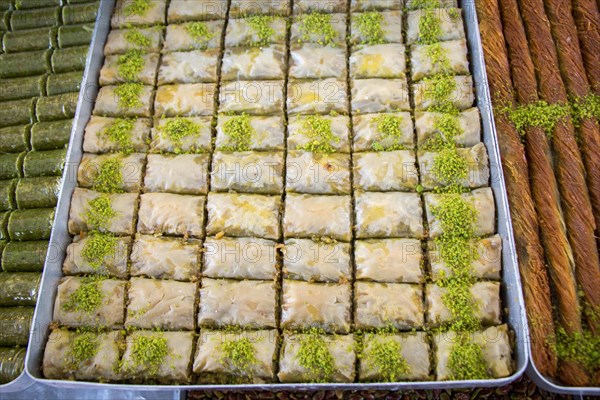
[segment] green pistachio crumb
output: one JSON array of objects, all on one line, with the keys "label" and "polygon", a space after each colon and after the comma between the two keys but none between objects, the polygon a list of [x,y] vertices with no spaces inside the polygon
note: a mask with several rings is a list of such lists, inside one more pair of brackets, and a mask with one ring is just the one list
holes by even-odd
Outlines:
[{"label": "green pistachio crumb", "polygon": [[419,43],[424,44],[433,44],[439,41],[443,33],[441,27],[440,18],[433,9],[427,9],[423,11],[419,21],[419,33],[420,31]]},{"label": "green pistachio crumb", "polygon": [[144,67],[144,61],[143,52],[138,49],[131,49],[124,54],[119,56],[117,60],[117,72],[124,80],[129,81],[133,81],[137,80],[139,75]]},{"label": "green pistachio crumb", "polygon": [[117,247],[118,239],[111,234],[94,231],[91,233],[82,250],[82,256],[92,268],[97,270],[103,263],[106,258],[115,254]]},{"label": "green pistachio crumb", "polygon": [[90,332],[85,332],[76,335],[74,339],[69,343],[69,347],[66,354],[66,361],[70,369],[76,369],[83,363],[93,358],[98,353],[98,338],[97,334]]},{"label": "green pistachio crumb", "polygon": [[253,371],[253,365],[256,364],[256,355],[255,357],[256,350],[251,341],[246,337],[242,337],[240,338],[223,342],[220,347],[222,354],[222,362],[230,363],[233,367],[245,375],[251,376]]},{"label": "green pistachio crumb", "polygon": [[142,48],[148,48],[151,44],[151,40],[147,37],[142,34],[140,30],[136,28],[132,28],[125,32],[125,37],[126,41],[135,46]]},{"label": "green pistachio crumb", "polygon": [[185,25],[185,29],[192,39],[199,45],[204,46],[215,36],[215,32],[210,32],[206,23],[197,21],[196,22],[192,22]]},{"label": "green pistachio crumb", "polygon": [[141,366],[146,367],[149,374],[156,374],[159,370],[168,354],[169,351],[166,338],[161,333],[156,333],[150,336],[139,336],[134,339],[132,347],[132,358],[134,367]]},{"label": "green pistachio crumb", "polygon": [[332,127],[332,120],[319,115],[311,115],[303,118],[301,128],[298,132],[310,140],[307,144],[297,147],[302,150],[318,153],[334,153],[336,150],[333,144],[339,143],[341,139],[333,134]]},{"label": "green pistachio crumb", "polygon": [[131,0],[125,7],[124,9],[126,16],[138,15],[141,16],[145,15],[147,11],[151,8],[150,0]]},{"label": "green pistachio crumb", "polygon": [[469,334],[459,333],[458,341],[453,346],[448,361],[448,367],[451,372],[451,378],[454,380],[486,379],[490,377],[486,365],[481,347],[477,344],[469,340]]},{"label": "green pistachio crumb", "polygon": [[227,144],[222,147],[222,151],[240,152],[245,151],[249,151],[252,142],[252,138],[256,133],[250,122],[250,117],[246,114],[241,114],[243,115],[234,116],[228,119],[223,126],[223,132],[228,138]]},{"label": "green pistachio crumb", "polygon": [[182,144],[183,139],[199,135],[201,127],[195,122],[187,118],[180,117],[176,117],[166,121],[165,123],[159,126],[158,130],[165,139],[170,141],[178,146]]},{"label": "green pistachio crumb", "polygon": [[457,184],[468,178],[469,167],[466,159],[459,154],[456,148],[451,148],[447,149],[443,149],[435,154],[431,171],[434,177],[441,183],[446,185],[453,184]]},{"label": "green pistachio crumb", "polygon": [[122,172],[123,165],[118,155],[105,160],[99,165],[97,174],[94,179],[93,189],[100,192],[107,193],[119,193],[124,191],[122,190],[123,180]]},{"label": "green pistachio crumb", "polygon": [[300,339],[300,346],[296,357],[300,366],[306,369],[312,374],[316,376],[316,382],[326,382],[330,381],[335,371],[335,365],[333,357],[330,352],[324,338],[324,333],[320,330],[313,328]]},{"label": "green pistachio crumb", "polygon": [[371,344],[369,353],[365,357],[365,361],[378,370],[382,376],[384,381],[390,382],[394,382],[405,376],[410,372],[410,368],[406,360],[402,355],[402,345],[390,337],[379,337],[372,335],[367,335],[372,337],[374,341]]},{"label": "green pistachio crumb", "polygon": [[107,229],[110,223],[117,213],[112,207],[112,202],[110,198],[107,194],[101,194],[101,195],[89,201],[87,210],[83,213],[88,225],[95,229]]},{"label": "green pistachio crumb", "polygon": [[329,45],[334,45],[337,35],[332,23],[330,14],[313,12],[313,13],[302,16],[299,21],[300,42],[304,42],[311,41],[313,35],[317,37],[316,42],[319,44],[324,46]]},{"label": "green pistachio crumb", "polygon": [[76,311],[91,314],[101,306],[104,298],[104,294],[99,286],[99,282],[105,278],[101,276],[92,277],[82,278],[80,286],[70,294],[68,300],[63,305],[63,309],[73,312]]},{"label": "green pistachio crumb", "polygon": [[136,118],[118,118],[100,133],[106,136],[110,141],[119,145],[124,153],[128,154],[133,152],[133,147],[131,141],[131,134],[133,130],[135,124]]},{"label": "green pistachio crumb", "polygon": [[373,11],[363,13],[356,16],[357,28],[363,38],[362,43],[365,44],[372,45],[385,43],[384,36],[384,32],[382,28],[383,16],[380,12]]},{"label": "green pistachio crumb", "polygon": [[118,103],[120,107],[127,108],[133,108],[138,107],[142,105],[140,98],[141,93],[142,95],[143,85],[140,83],[135,82],[130,82],[119,85],[115,88],[115,93],[118,98]]},{"label": "green pistachio crumb", "polygon": [[372,120],[372,123],[376,124],[376,128],[381,137],[381,141],[376,141],[372,143],[372,147],[373,151],[386,151],[405,150],[406,146],[402,142],[403,136],[402,127],[403,119],[401,115],[382,114]]},{"label": "green pistachio crumb", "polygon": [[256,35],[258,36],[258,40],[249,45],[256,46],[265,46],[269,44],[271,40],[271,38],[275,36],[276,32],[271,25],[274,21],[274,17],[269,15],[256,15],[248,18],[248,23]]}]

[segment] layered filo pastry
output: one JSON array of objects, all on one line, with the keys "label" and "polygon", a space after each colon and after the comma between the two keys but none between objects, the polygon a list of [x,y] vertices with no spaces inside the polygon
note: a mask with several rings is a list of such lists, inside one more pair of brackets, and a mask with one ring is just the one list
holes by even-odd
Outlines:
[{"label": "layered filo pastry", "polygon": [[[85,128],[83,144],[83,151],[86,153],[106,153],[123,151],[128,150],[140,153],[144,153],[149,149],[148,140],[150,136],[151,120],[147,118],[124,119],[103,117],[92,115]],[[118,141],[112,140],[108,133],[111,128],[125,125],[131,128],[127,130],[128,143],[126,148]]]},{"label": "layered filo pastry", "polygon": [[427,26],[421,23],[424,17],[435,20],[439,26],[439,35],[435,38],[438,41],[444,41],[464,39],[465,35],[461,13],[460,9],[454,8],[439,8],[437,9],[414,10],[407,13],[407,36],[406,40],[407,44],[411,45],[419,43],[423,41],[423,36],[421,30],[422,26]]},{"label": "layered filo pastry", "polygon": [[[402,21],[403,19],[402,10],[394,10],[390,11],[375,11],[381,16],[379,26],[382,32],[381,38],[381,42],[386,43],[402,43]],[[363,18],[368,18],[369,16],[363,13],[353,13],[351,19],[351,36],[350,40],[352,44],[368,44],[371,42],[372,38],[368,29],[362,29]]]},{"label": "layered filo pastry", "polygon": [[136,2],[135,0],[120,0],[116,2],[115,9],[111,19],[111,27],[115,29],[133,26],[145,26],[160,25],[165,23],[165,19],[167,4],[167,0],[149,0],[147,3],[147,8],[142,12],[135,12]]},{"label": "layered filo pastry", "polygon": [[[200,383],[212,383],[216,382],[229,383],[269,383],[275,381],[275,365],[274,361],[277,357],[277,353],[279,341],[277,330],[272,329],[256,330],[223,331],[207,329],[201,329],[200,336],[197,343],[193,366],[193,371],[200,376]],[[255,354],[249,365],[241,365],[226,349],[235,347],[236,345],[243,346]]]},{"label": "layered filo pastry", "polygon": [[[138,27],[140,28],[120,29],[114,29],[109,32],[104,49],[105,57],[114,54],[123,54],[130,50],[141,50],[150,53],[158,53],[162,47],[163,39],[162,29],[155,27]],[[131,39],[136,36],[143,37],[142,42],[133,40]]]}]

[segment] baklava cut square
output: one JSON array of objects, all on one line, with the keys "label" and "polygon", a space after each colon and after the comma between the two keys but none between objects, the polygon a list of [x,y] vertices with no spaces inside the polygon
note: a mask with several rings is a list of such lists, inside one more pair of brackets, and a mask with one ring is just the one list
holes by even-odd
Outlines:
[{"label": "baklava cut square", "polygon": [[350,315],[351,309],[351,287],[349,283],[314,283],[288,280],[284,280],[283,285],[281,320],[282,329],[301,330],[315,328],[334,333],[349,333],[351,321]]},{"label": "baklava cut square", "polygon": [[208,223],[206,227],[207,235],[211,236],[219,234],[236,237],[256,237],[276,240],[280,237],[279,218],[281,197],[255,194],[221,193],[210,192],[208,196]]},{"label": "baklava cut square", "polygon": [[73,327],[103,327],[118,328],[123,326],[124,320],[124,306],[126,286],[127,281],[107,279],[100,277],[83,277],[67,276],[60,279],[54,306],[53,320],[62,325]]},{"label": "baklava cut square", "polygon": [[233,191],[241,193],[281,194],[283,190],[283,177],[284,161],[283,152],[256,152],[252,151],[238,152],[224,152],[218,151],[213,154],[211,177],[211,189],[214,191],[224,192]]},{"label": "baklava cut square", "polygon": [[182,236],[203,237],[204,207],[206,199],[204,196],[199,196],[183,195],[167,193],[146,193],[141,195],[141,200],[140,209],[138,215],[138,223],[137,228],[138,232],[145,234],[160,234]]},{"label": "baklava cut square", "polygon": [[125,325],[129,327],[148,329],[156,328],[170,330],[194,330],[194,322],[195,297],[197,289],[196,283],[167,280],[132,277],[128,291],[127,315]]},{"label": "baklava cut square", "polygon": [[422,283],[425,278],[421,265],[423,258],[423,253],[420,240],[412,239],[370,239],[368,240],[359,240],[355,242],[354,252],[356,267],[356,280],[397,283]]},{"label": "baklava cut square", "polygon": [[424,231],[420,196],[416,193],[390,192],[358,192],[355,197],[356,231],[357,238],[386,238],[395,237],[414,238],[418,239],[424,237]]},{"label": "baklava cut square", "polygon": [[257,329],[262,328],[274,328],[278,325],[276,321],[277,295],[276,283],[272,281],[257,281],[251,280],[237,281],[221,279],[217,280],[206,278],[201,282],[198,324],[203,327],[225,327],[229,325],[245,328]]},{"label": "baklava cut square", "polygon": [[408,150],[397,150],[399,151],[366,152],[355,154],[353,158],[354,178],[354,188],[358,190],[387,192],[392,191],[414,191],[419,183],[419,174],[416,167],[416,161],[415,152]]},{"label": "baklava cut square", "polygon": [[319,153],[304,151],[290,150],[287,155],[286,166],[286,191],[291,192],[314,194],[350,194],[351,189],[350,178],[350,154],[328,153]]},{"label": "baklava cut square", "polygon": [[423,291],[422,285],[395,283],[356,282],[355,287],[355,325],[357,329],[392,328],[403,330],[409,330],[424,327],[424,313],[422,295]]},{"label": "baklava cut square", "polygon": [[347,282],[351,280],[351,276],[350,243],[318,241],[310,239],[286,239],[283,251],[283,273],[285,278],[313,282]]},{"label": "baklava cut square", "polygon": [[312,195],[288,193],[285,202],[285,208],[283,224],[284,234],[285,238],[305,238],[322,237],[349,242],[352,238],[351,229],[351,196],[342,196]]},{"label": "baklava cut square", "polygon": [[200,253],[201,245],[200,241],[192,239],[184,240],[180,238],[158,237],[150,235],[137,235],[134,242],[131,254],[131,276],[145,276],[157,279],[170,279],[180,281],[197,281],[200,271]]},{"label": "baklava cut square", "polygon": [[147,160],[146,172],[144,182],[144,188],[146,192],[166,192],[180,194],[188,194],[195,195],[208,193],[208,167],[210,160],[210,155],[206,154],[149,154]]}]

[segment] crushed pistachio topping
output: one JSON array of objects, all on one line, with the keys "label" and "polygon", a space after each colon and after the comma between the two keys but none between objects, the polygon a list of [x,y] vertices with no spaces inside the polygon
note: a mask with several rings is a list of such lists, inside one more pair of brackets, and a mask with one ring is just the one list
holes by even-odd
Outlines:
[{"label": "crushed pistachio topping", "polygon": [[566,332],[564,328],[560,327],[556,329],[556,341],[548,341],[560,359],[575,362],[581,365],[591,373],[600,370],[600,336],[594,334],[589,331],[569,333]]},{"label": "crushed pistachio topping", "polygon": [[383,16],[380,12],[374,11],[362,13],[356,16],[356,20],[359,33],[363,38],[362,43],[372,45],[385,43],[384,32],[382,28]]},{"label": "crushed pistachio topping", "polygon": [[116,237],[109,233],[104,233],[93,231],[86,242],[82,250],[82,256],[93,269],[98,269],[107,257],[114,255],[116,251],[118,242]]},{"label": "crushed pistachio topping", "polygon": [[84,216],[87,220],[87,224],[94,229],[107,229],[113,219],[118,213],[112,208],[112,202],[110,198],[107,194],[101,194],[101,195],[89,201],[87,210],[85,211]]},{"label": "crushed pistachio topping", "polygon": [[311,115],[304,118],[299,133],[311,140],[308,143],[298,147],[302,150],[318,153],[334,153],[336,150],[332,144],[339,143],[340,139],[339,137],[335,136],[332,130],[332,120],[319,115]]},{"label": "crushed pistachio topping", "polygon": [[120,107],[127,108],[133,108],[138,107],[142,105],[140,98],[143,88],[143,84],[135,82],[130,82],[119,85],[115,90],[115,93],[118,98],[118,103]]},{"label": "crushed pistachio topping", "polygon": [[201,45],[205,45],[209,41],[215,36],[215,32],[210,32],[206,23],[195,21],[197,22],[192,22],[185,25],[185,29],[192,39],[197,43]]},{"label": "crushed pistachio topping", "polygon": [[326,382],[331,380],[335,370],[333,357],[330,352],[324,338],[324,332],[318,329],[313,328],[300,339],[300,346],[296,357],[300,366],[306,369],[312,374],[316,376],[316,382]]},{"label": "crushed pistachio topping", "polygon": [[87,314],[91,314],[101,306],[104,298],[104,294],[99,286],[100,282],[106,278],[102,276],[96,276],[92,277],[88,277],[82,278],[80,286],[70,294],[68,300],[62,305],[63,309],[73,312],[74,311],[83,312]]},{"label": "crushed pistachio topping", "polygon": [[562,104],[549,104],[544,101],[539,101],[511,109],[506,107],[501,111],[506,114],[517,130],[521,135],[525,133],[526,128],[531,127],[539,127],[543,129],[548,138],[552,138],[554,128],[560,121],[564,121],[569,115],[569,107]]},{"label": "crushed pistachio topping", "polygon": [[226,145],[222,147],[222,150],[234,152],[249,151],[251,146],[252,138],[256,133],[250,122],[250,118],[246,113],[238,116],[233,116],[226,121],[223,126],[223,133],[228,137],[228,141]]},{"label": "crushed pistachio topping", "polygon": [[424,44],[433,44],[439,41],[443,33],[441,27],[440,19],[435,10],[431,9],[427,9],[423,11],[421,16],[419,20],[419,33],[420,31],[419,43]]},{"label": "crushed pistachio topping", "polygon": [[118,118],[105,129],[100,133],[106,136],[111,142],[116,143],[120,146],[122,151],[127,154],[133,152],[133,147],[131,141],[131,134],[133,130],[135,124],[136,118]]},{"label": "crushed pistachio topping", "polygon": [[433,175],[437,180],[446,185],[458,184],[462,181],[468,178],[469,171],[469,167],[466,159],[460,155],[456,148],[449,148],[447,149],[443,149],[435,154],[431,171]]},{"label": "crushed pistachio topping", "polygon": [[77,335],[69,345],[66,355],[66,360],[71,369],[76,369],[83,363],[93,358],[98,353],[98,335],[91,332],[85,332]]},{"label": "crushed pistachio topping", "polygon": [[151,7],[150,0],[132,0],[125,6],[124,11],[126,16],[137,15],[141,16],[146,14],[146,13]]},{"label": "crushed pistachio topping", "polygon": [[137,80],[139,75],[144,67],[144,61],[143,52],[138,49],[131,49],[124,54],[119,56],[117,60],[117,72],[124,80],[128,81],[132,81]]},{"label": "crushed pistachio topping", "polygon": [[316,42],[321,45],[334,45],[337,35],[332,23],[330,14],[313,12],[312,13],[301,17],[299,21],[300,41],[301,42],[311,41],[313,35],[317,37]]},{"label": "crushed pistachio topping", "polygon": [[271,25],[274,21],[274,17],[269,15],[256,15],[248,18],[248,23],[254,32],[258,36],[258,40],[250,44],[252,45],[257,46],[264,46],[268,45],[272,38],[276,33]]},{"label": "crushed pistachio topping", "polygon": [[448,54],[448,50],[440,43],[434,43],[429,45],[425,46],[424,50],[425,54],[430,60],[434,69],[440,73],[451,73],[451,65],[450,60]]},{"label": "crushed pistachio topping", "polygon": [[144,366],[147,370],[149,374],[156,374],[160,368],[168,354],[168,350],[167,339],[159,333],[148,336],[139,336],[135,338],[133,342],[132,354],[133,366]]},{"label": "crushed pistachio topping", "polygon": [[406,360],[402,355],[402,347],[399,342],[390,337],[379,337],[372,335],[368,335],[367,338],[370,336],[373,340],[368,353],[364,357],[366,362],[378,370],[382,376],[384,381],[391,382],[398,381],[401,377],[405,376],[410,372],[410,368]]},{"label": "crushed pistachio topping", "polygon": [[448,366],[451,371],[451,378],[454,380],[462,380],[485,379],[490,378],[486,365],[481,347],[477,344],[469,340],[469,334],[465,333],[458,333],[457,341],[453,346],[448,361]]},{"label": "crushed pistachio topping", "polygon": [[176,117],[166,121],[166,122],[158,127],[158,132],[162,135],[164,139],[168,140],[178,146],[182,143],[183,139],[199,135],[201,127],[195,122],[187,118],[180,117]]},{"label": "crushed pistachio topping", "polygon": [[151,44],[151,40],[147,37],[142,34],[140,30],[136,28],[133,28],[126,31],[125,36],[126,41],[133,45],[143,48],[149,47]]},{"label": "crushed pistachio topping", "polygon": [[371,121],[376,124],[376,128],[381,137],[381,141],[374,141],[371,148],[375,151],[386,151],[403,150],[407,148],[402,142],[403,137],[402,132],[402,127],[403,119],[401,115],[382,114]]},{"label": "crushed pistachio topping", "polygon": [[222,354],[222,362],[226,362],[230,364],[245,375],[252,375],[253,370],[253,366],[256,362],[256,355],[255,357],[256,350],[251,341],[246,336],[223,342],[220,347]]},{"label": "crushed pistachio topping", "polygon": [[115,156],[116,157],[111,157],[101,162],[98,168],[97,174],[94,179],[93,189],[100,192],[107,193],[119,193],[123,191],[121,188],[123,184],[123,179],[121,171],[123,167],[123,165],[119,157]]}]

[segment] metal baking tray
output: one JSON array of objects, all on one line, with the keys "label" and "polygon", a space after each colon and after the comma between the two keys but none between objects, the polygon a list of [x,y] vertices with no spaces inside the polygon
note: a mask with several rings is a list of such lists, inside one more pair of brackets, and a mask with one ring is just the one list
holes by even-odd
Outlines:
[{"label": "metal baking tray", "polygon": [[26,374],[35,381],[59,388],[100,389],[146,390],[153,391],[170,389],[193,390],[314,390],[335,389],[372,390],[376,389],[389,390],[491,387],[506,385],[521,376],[527,366],[529,355],[526,343],[528,332],[512,229],[495,129],[492,121],[490,96],[485,75],[485,69],[474,3],[468,0],[462,2],[473,76],[477,97],[477,102],[482,118],[484,142],[488,150],[490,162],[492,188],[495,196],[497,210],[498,232],[503,241],[503,275],[502,296],[506,310],[506,321],[514,333],[514,347],[515,373],[503,379],[383,383],[321,384],[284,384],[198,385],[146,385],[112,384],[44,379],[41,369],[45,345],[50,331],[49,326],[52,321],[52,313],[66,248],[71,240],[67,227],[71,196],[76,185],[77,168],[82,155],[82,144],[85,125],[90,117],[98,88],[96,83],[104,58],[102,52],[109,29],[113,0],[102,0],[102,17],[97,21],[85,73],[65,168],[63,184],[50,243],[56,255],[46,260],[38,302],[34,317],[34,329],[31,334],[30,345],[26,360]]}]

